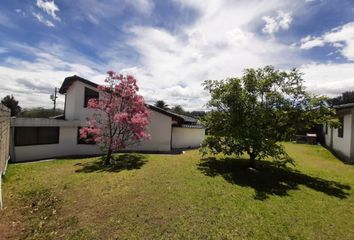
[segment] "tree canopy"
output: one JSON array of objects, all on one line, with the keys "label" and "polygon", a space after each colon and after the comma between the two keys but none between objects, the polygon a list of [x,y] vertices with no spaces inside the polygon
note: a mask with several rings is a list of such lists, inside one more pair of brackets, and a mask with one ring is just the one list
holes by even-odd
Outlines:
[{"label": "tree canopy", "polygon": [[177,105],[171,108],[171,112],[172,112],[183,115],[188,115],[189,113],[190,112],[186,112],[181,105]]},{"label": "tree canopy", "polygon": [[6,95],[1,101],[1,103],[7,107],[11,110],[11,116],[16,116],[20,113],[22,108],[19,106],[19,102],[15,99],[13,95]]},{"label": "tree canopy", "polygon": [[35,107],[37,108],[27,108],[23,109],[19,115],[20,117],[35,118],[47,118],[55,116],[57,116],[64,113],[65,112],[61,109],[58,109],[54,110],[51,108],[47,109],[49,108]]},{"label": "tree canopy", "polygon": [[223,153],[229,155],[235,154],[240,156],[244,153],[248,153],[253,167],[258,159],[269,157],[280,163],[292,162],[280,142],[291,138],[299,129],[308,129],[317,124],[326,122],[336,124],[334,110],[328,108],[325,102],[325,97],[312,95],[306,92],[303,83],[302,75],[296,68],[288,72],[276,70],[272,65],[257,69],[246,69],[242,77],[235,77],[224,80],[209,80],[204,82],[204,87],[211,93],[211,100],[207,103],[210,110],[204,118],[204,123],[210,134],[206,139],[203,145],[203,153]]},{"label": "tree canopy", "polygon": [[165,110],[169,110],[169,107],[167,103],[166,104],[163,100],[159,100],[157,101],[156,101],[154,105],[157,107],[158,107]]},{"label": "tree canopy", "polygon": [[137,93],[139,89],[135,78],[130,75],[122,75],[112,71],[108,71],[108,76],[105,80],[106,85],[101,85],[97,87],[99,94],[99,99],[89,99],[88,108],[96,111],[87,123],[87,126],[80,129],[80,137],[90,143],[97,143],[101,148],[105,155],[103,159],[103,164],[108,165],[111,163],[112,153],[137,143],[145,139],[150,139],[150,135],[147,131],[147,127],[149,123],[149,111],[145,104],[144,98]]}]

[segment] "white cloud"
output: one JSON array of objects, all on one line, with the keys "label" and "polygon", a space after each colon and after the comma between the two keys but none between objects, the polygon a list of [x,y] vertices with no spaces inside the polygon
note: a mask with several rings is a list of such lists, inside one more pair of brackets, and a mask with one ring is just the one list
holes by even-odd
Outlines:
[{"label": "white cloud", "polygon": [[[65,77],[76,74],[86,78],[95,80],[99,83],[103,83],[104,77],[103,71],[95,69],[93,65],[89,66],[90,63],[82,61],[80,56],[70,55],[62,47],[54,45],[50,46],[45,45],[38,47],[32,47],[20,44],[12,44],[10,47],[33,57],[33,60],[25,60],[13,57],[7,57],[0,67],[0,99],[6,95],[13,94],[22,107],[51,107],[53,103],[49,100],[49,96],[54,91],[54,87],[60,87]],[[63,104],[64,100],[63,96],[59,96],[58,103],[58,107],[63,108]]]},{"label": "white cloud", "polygon": [[[298,65],[303,61],[295,53],[296,49],[280,43],[272,39],[265,39],[249,30],[253,28],[255,19],[260,19],[265,12],[269,12],[286,6],[273,1],[239,1],[243,4],[236,4],[231,1],[182,1],[182,4],[195,7],[201,15],[198,21],[178,32],[170,32],[163,29],[143,26],[136,26],[130,29],[130,33],[134,35],[127,41],[140,55],[141,66],[135,69],[135,73],[140,81],[142,91],[146,91],[146,95],[154,99],[165,99],[169,105],[180,104],[189,109],[201,109],[209,97],[203,90],[201,84],[206,79],[223,79],[227,77],[238,76],[243,73],[244,68],[259,67],[270,64],[278,66],[291,66]],[[285,28],[286,22],[281,21],[280,25]],[[289,59],[293,60],[289,64]]]},{"label": "white cloud", "polygon": [[316,47],[321,47],[329,44],[339,49],[340,53],[347,59],[354,62],[354,22],[350,22],[339,27],[335,28],[330,31],[325,33],[321,36],[318,37],[308,36],[302,39],[300,47],[302,49],[310,49]]},{"label": "white cloud", "polygon": [[[206,79],[222,79],[235,76],[240,76],[245,68],[260,67],[271,64],[279,68],[286,69],[296,66],[303,66],[299,69],[304,71],[306,83],[310,90],[317,93],[334,95],[338,94],[344,89],[353,88],[354,65],[348,64],[306,64],[307,60],[302,59],[298,48],[280,43],[277,39],[268,37],[253,31],[258,28],[260,19],[279,9],[286,11],[290,9],[296,14],[298,1],[285,1],[271,0],[267,1],[249,0],[230,1],[198,0],[193,1],[185,0],[173,0],[184,7],[193,7],[198,13],[198,17],[195,22],[172,31],[156,27],[126,25],[129,38],[123,44],[129,44],[138,55],[138,62],[128,65],[122,60],[119,54],[119,47],[114,48],[114,44],[122,44],[108,41],[106,46],[100,46],[100,56],[105,63],[100,65],[77,52],[73,48],[47,43],[41,43],[34,47],[22,45],[3,46],[11,52],[11,47],[32,57],[33,60],[24,60],[20,58],[6,58],[0,67],[0,94],[14,94],[23,106],[52,106],[49,98],[50,90],[60,86],[65,77],[75,74],[82,76],[98,83],[102,82],[108,69],[119,70],[133,74],[137,77],[142,94],[150,102],[161,99],[165,100],[170,105],[181,105],[187,109],[202,109],[210,95],[203,91],[201,84]],[[112,5],[106,6],[104,1],[96,2],[95,8],[86,11],[94,2],[89,0],[72,3],[79,4],[86,15],[77,14],[86,18],[91,15],[93,23],[100,23],[101,19],[116,16],[121,10],[114,11]],[[275,17],[278,30],[288,28],[291,22],[285,13],[278,13],[279,18]],[[313,40],[322,41],[311,36],[301,42],[309,47],[321,44]],[[347,46],[345,42],[335,41],[336,46],[341,49]],[[153,5],[149,5],[141,8],[152,12]],[[58,102],[63,103],[62,96]]]},{"label": "white cloud", "polygon": [[0,47],[0,54],[8,52],[7,51],[7,49],[5,48]]},{"label": "white cloud", "polygon": [[6,28],[18,28],[16,24],[14,23],[13,19],[12,19],[6,15],[5,14],[5,13],[0,12],[0,26],[2,26]]},{"label": "white cloud", "polygon": [[325,43],[322,38],[317,38],[310,36],[304,37],[306,38],[301,39],[301,44],[300,49],[310,49],[316,47],[321,47],[325,45]]},{"label": "white cloud", "polygon": [[50,21],[45,19],[41,14],[33,12],[32,15],[40,22],[44,24],[49,27],[54,27],[55,25]]},{"label": "white cloud", "polygon": [[151,12],[154,7],[154,5],[153,1],[149,0],[131,0],[126,3],[130,4],[136,9],[140,12],[143,13],[147,13],[147,14],[151,13]]},{"label": "white cloud", "polygon": [[150,15],[154,8],[154,2],[151,0],[99,0],[101,1],[93,0],[76,0],[72,2],[72,9],[76,9],[72,13],[76,15],[71,16],[78,20],[83,20],[88,21],[94,24],[99,24],[103,19],[107,19],[115,17],[120,15],[127,11],[127,8],[132,8],[140,14],[145,15]]},{"label": "white cloud", "polygon": [[289,12],[286,13],[282,11],[278,11],[276,17],[267,16],[263,16],[262,18],[266,23],[263,29],[262,30],[264,33],[271,34],[271,35],[279,31],[280,30],[284,30],[289,29],[291,23],[293,19],[292,18],[292,14],[293,13]]},{"label": "white cloud", "polygon": [[36,2],[36,6],[44,11],[54,19],[58,21],[60,21],[60,19],[57,15],[56,12],[60,11],[58,7],[55,3],[54,0],[50,1],[51,0],[45,1],[47,0],[37,0]]},{"label": "white cloud", "polygon": [[311,92],[318,94],[322,94],[327,95],[332,97],[340,95],[343,92],[350,90],[354,90],[354,63],[346,63],[338,64],[334,63],[320,64],[313,63],[311,64],[303,65],[300,69],[304,74],[304,78],[306,82],[306,85]]}]

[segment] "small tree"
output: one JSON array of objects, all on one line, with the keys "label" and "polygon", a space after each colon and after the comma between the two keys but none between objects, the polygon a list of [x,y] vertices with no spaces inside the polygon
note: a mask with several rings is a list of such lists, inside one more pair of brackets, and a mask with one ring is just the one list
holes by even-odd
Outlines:
[{"label": "small tree", "polygon": [[88,126],[80,129],[80,137],[89,142],[93,141],[99,144],[105,155],[103,159],[103,164],[108,166],[111,162],[112,154],[115,151],[120,150],[137,143],[144,139],[149,139],[151,135],[146,132],[146,128],[149,123],[149,111],[145,104],[143,97],[137,94],[138,88],[135,77],[129,75],[125,76],[109,70],[108,76],[105,80],[107,85],[98,86],[99,95],[99,99],[90,99],[88,103],[88,108],[96,110],[93,117],[89,119]]},{"label": "small tree", "polygon": [[166,104],[163,100],[160,100],[156,101],[154,105],[157,107],[158,107],[165,110],[169,110],[168,104]]},{"label": "small tree", "polygon": [[235,154],[241,156],[244,152],[249,155],[251,164],[254,168],[257,159],[263,159],[270,156],[282,163],[291,161],[280,142],[291,138],[299,129],[308,129],[315,124],[329,122],[336,125],[335,112],[327,107],[325,102],[326,98],[313,96],[307,93],[303,85],[302,75],[298,70],[294,69],[289,72],[279,71],[270,66],[258,69],[247,69],[241,78],[231,78],[226,80],[216,81],[209,80],[204,82],[205,89],[211,93],[211,100],[207,103],[211,111],[204,117],[204,123],[210,135],[204,142],[204,153],[223,153],[227,155]]},{"label": "small tree", "polygon": [[21,112],[21,108],[18,103],[20,103],[12,96],[14,95],[6,95],[1,101],[1,103],[7,107],[11,110],[11,116],[16,116]]}]

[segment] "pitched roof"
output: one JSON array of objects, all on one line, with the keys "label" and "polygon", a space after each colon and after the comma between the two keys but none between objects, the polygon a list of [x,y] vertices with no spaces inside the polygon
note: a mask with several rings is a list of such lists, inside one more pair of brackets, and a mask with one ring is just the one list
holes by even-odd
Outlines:
[{"label": "pitched roof", "polygon": [[[197,124],[197,120],[194,118],[187,116],[174,113],[149,104],[146,104],[149,108],[155,111],[171,117],[175,120],[180,124]],[[65,94],[70,86],[76,81],[78,81],[96,88],[99,85],[95,83],[83,78],[76,75],[72,75],[74,76],[66,77],[59,90],[60,95],[61,94]]]},{"label": "pitched roof", "polygon": [[338,109],[353,108],[354,108],[354,103],[349,103],[345,104],[337,105],[333,106],[333,108]]},{"label": "pitched roof", "polygon": [[179,122],[185,120],[180,116],[171,112],[165,110],[161,108],[154,106],[155,105],[146,104],[146,105],[148,108],[160,113],[171,117],[177,121]]},{"label": "pitched roof", "polygon": [[70,86],[76,81],[79,81],[85,84],[89,85],[93,87],[97,87],[99,85],[95,83],[83,78],[76,75],[72,75],[74,76],[66,77],[64,80],[64,81],[61,86],[59,90],[60,95],[61,94],[65,94]]}]

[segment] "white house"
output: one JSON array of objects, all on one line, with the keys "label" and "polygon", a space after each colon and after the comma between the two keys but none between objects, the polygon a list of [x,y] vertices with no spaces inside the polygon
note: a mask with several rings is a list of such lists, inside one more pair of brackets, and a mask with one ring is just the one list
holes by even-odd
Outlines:
[{"label": "white house", "polygon": [[[88,99],[98,97],[97,84],[75,75],[65,79],[58,93],[65,95],[65,101],[64,114],[55,118],[50,119],[46,118],[13,118],[11,124],[12,128],[11,161],[17,162],[76,155],[89,155],[100,154],[99,146],[86,143],[79,138],[79,128],[86,125],[87,117],[92,116],[93,110],[87,108],[87,103]],[[200,146],[205,134],[205,129],[193,118],[176,114],[150,105],[148,105],[151,112],[148,130],[151,135],[151,140],[146,140],[126,150],[153,152],[169,152],[174,149],[181,148],[192,148]]]},{"label": "white house", "polygon": [[333,150],[340,157],[349,162],[354,162],[354,103],[349,103],[351,104],[346,104],[335,106],[336,111],[342,125],[338,128],[331,128],[325,124],[324,128],[324,134],[325,142],[326,146]]}]

